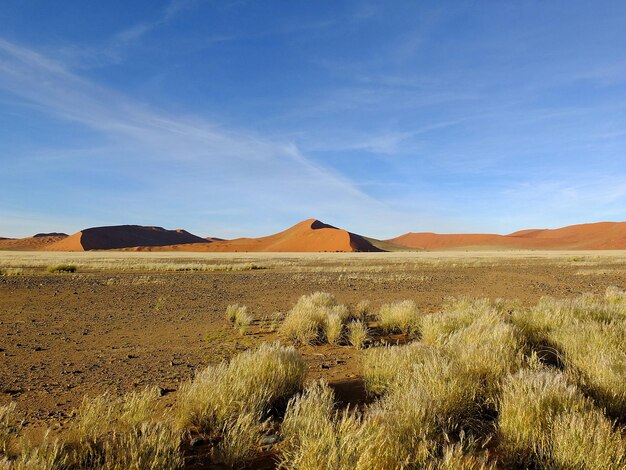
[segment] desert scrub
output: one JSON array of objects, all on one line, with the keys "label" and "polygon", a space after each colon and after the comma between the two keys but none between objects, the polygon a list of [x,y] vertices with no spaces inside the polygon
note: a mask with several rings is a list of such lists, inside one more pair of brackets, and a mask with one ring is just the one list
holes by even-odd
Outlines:
[{"label": "desert scrub", "polygon": [[326,341],[333,344],[338,344],[343,338],[343,329],[345,324],[351,317],[351,313],[345,305],[338,304],[334,296],[327,293],[317,292],[312,294],[302,296],[288,313],[280,328],[281,335],[297,344],[311,344]]},{"label": "desert scrub", "polygon": [[626,328],[624,323],[590,323],[576,323],[552,332],[548,337],[564,352],[566,368],[575,379],[582,389],[592,396],[600,406],[606,408],[609,413],[616,417],[626,417],[626,352],[623,347],[626,343]]},{"label": "desert scrub", "polygon": [[363,357],[363,374],[367,391],[376,395],[381,395],[388,391],[403,374],[410,370],[413,365],[418,364],[439,353],[433,348],[425,346],[420,343],[415,342],[404,346],[387,346],[371,348],[366,350]]},{"label": "desert scrub", "polygon": [[591,409],[591,405],[578,388],[568,382],[562,373],[549,370],[528,370],[524,369],[509,377],[504,384],[499,406],[499,427],[500,441],[503,452],[512,463],[525,466],[544,465],[549,461],[552,423],[558,416],[564,413],[584,412]]},{"label": "desert scrub", "polygon": [[228,321],[232,322],[234,326],[240,330],[240,332],[244,333],[247,327],[251,324],[253,319],[249,313],[246,306],[237,304],[233,304],[228,306],[226,310],[226,317]]},{"label": "desert scrub", "polygon": [[222,439],[215,449],[215,459],[218,463],[222,463],[232,468],[241,463],[249,460],[256,455],[258,444],[264,432],[268,428],[268,423],[263,421],[262,417],[257,413],[245,412],[225,421],[220,432]]},{"label": "desert scrub", "polygon": [[343,470],[382,468],[369,459],[368,448],[374,444],[370,430],[363,422],[359,413],[350,410],[334,411],[334,394],[324,382],[317,382],[310,385],[303,394],[290,400],[281,429],[284,439],[281,448],[279,468],[294,470],[313,470],[324,468]]},{"label": "desert scrub", "polygon": [[371,304],[369,300],[362,300],[357,303],[352,312],[352,318],[360,320],[364,320],[371,311]]},{"label": "desert scrub", "polygon": [[581,412],[565,412],[555,418],[552,424],[551,439],[551,468],[596,469],[617,470],[626,468],[626,442],[622,436],[624,429],[615,430],[613,424],[599,410],[588,410]]},{"label": "desert scrub", "polygon": [[307,369],[306,364],[294,348],[284,347],[277,343],[271,344],[264,343],[257,349],[244,352],[232,359],[230,363],[224,362],[217,365],[208,367],[197,375],[193,381],[181,386],[176,410],[179,427],[186,430],[193,429],[205,433],[216,432],[222,429],[226,423],[241,414],[248,413],[263,415],[269,411],[271,407],[281,401],[286,400],[301,389]]},{"label": "desert scrub", "polygon": [[375,460],[389,460],[384,455],[395,455],[394,460],[411,468],[423,468],[432,456],[441,451],[442,446],[448,443],[446,436],[462,433],[484,432],[484,425],[480,419],[481,410],[479,400],[480,384],[458,364],[451,359],[441,355],[430,355],[401,374],[382,398],[369,407],[365,415],[368,423],[379,429],[386,443],[385,447],[378,446],[370,451],[376,455]]},{"label": "desert scrub", "polygon": [[485,298],[480,299],[462,298],[458,299],[452,298],[448,298],[444,304],[440,313],[435,313],[423,316],[421,323],[421,338],[425,343],[432,344],[438,344],[457,331],[467,327],[474,323],[478,322],[491,325],[503,322],[505,318],[498,308]]},{"label": "desert scrub", "polygon": [[57,264],[55,265],[51,265],[47,267],[47,271],[50,273],[73,273],[77,271],[77,266],[74,264]]},{"label": "desert scrub", "polygon": [[414,301],[410,300],[406,300],[382,305],[378,314],[381,328],[385,331],[390,332],[401,332],[405,334],[410,334],[415,335],[419,332],[420,322],[419,311]]},{"label": "desert scrub", "polygon": [[180,451],[180,434],[170,422],[158,422],[153,418],[157,397],[156,389],[147,389],[142,392],[129,394],[120,398],[114,398],[106,394],[91,399],[85,398],[63,442],[51,442],[46,435],[41,445],[35,446],[25,443],[20,453],[5,461],[5,468],[12,470],[32,469],[83,469],[96,468],[107,470],[158,468],[181,468],[183,463]]},{"label": "desert scrub", "polygon": [[362,349],[365,345],[365,343],[368,339],[369,334],[367,325],[362,321],[359,320],[348,323],[347,330],[347,335],[349,343],[353,346],[358,349]]},{"label": "desert scrub", "polygon": [[25,274],[25,272],[23,268],[18,268],[9,267],[5,268],[0,268],[0,276],[20,276]]},{"label": "desert scrub", "polygon": [[343,338],[343,322],[342,318],[339,313],[333,311],[329,312],[324,320],[324,330],[328,343],[336,345],[340,343]]},{"label": "desert scrub", "polygon": [[8,448],[11,441],[18,433],[21,427],[21,420],[19,419],[15,410],[15,403],[9,403],[8,405],[0,406],[0,457],[7,454]]}]

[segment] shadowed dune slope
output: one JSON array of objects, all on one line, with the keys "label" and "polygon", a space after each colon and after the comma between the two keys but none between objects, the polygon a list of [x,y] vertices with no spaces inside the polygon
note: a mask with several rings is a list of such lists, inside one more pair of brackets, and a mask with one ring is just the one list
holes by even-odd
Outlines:
[{"label": "shadowed dune slope", "polygon": [[575,225],[557,229],[534,229],[518,231],[508,235],[486,234],[446,234],[424,233],[408,233],[386,241],[411,248],[426,249],[490,248],[517,249],[582,249],[587,250],[626,249],[626,222],[600,222],[596,223]]},{"label": "shadowed dune slope", "polygon": [[83,230],[53,244],[45,248],[51,251],[78,251],[99,250],[118,249],[141,246],[163,246],[176,244],[199,243],[209,243],[209,242],[184,230],[167,230],[161,227],[157,227],[133,225],[122,225],[118,226],[96,227]]},{"label": "shadowed dune slope", "polygon": [[21,239],[0,238],[0,250],[17,250],[21,251],[40,250],[44,250],[51,245],[66,238],[67,234],[55,233],[50,234],[38,234],[32,237],[20,238]]},{"label": "shadowed dune slope", "polygon": [[216,241],[210,243],[182,245],[163,247],[140,247],[135,251],[187,251],[210,252],[341,252],[351,252],[362,251],[371,252],[382,251],[363,237],[323,223],[315,219],[309,219],[295,225],[287,230],[269,236],[258,238],[242,238],[230,240]]}]

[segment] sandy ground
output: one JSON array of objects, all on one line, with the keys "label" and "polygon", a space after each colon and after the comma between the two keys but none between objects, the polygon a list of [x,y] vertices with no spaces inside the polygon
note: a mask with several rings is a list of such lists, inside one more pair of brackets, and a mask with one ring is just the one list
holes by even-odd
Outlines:
[{"label": "sandy ground", "polygon": [[[272,327],[272,320],[287,312],[299,296],[320,290],[334,293],[341,302],[353,304],[368,298],[375,310],[384,302],[413,298],[423,311],[437,311],[447,296],[471,296],[513,299],[528,307],[542,296],[569,297],[586,292],[601,293],[612,284],[626,289],[626,252],[524,252],[320,254],[257,254],[105,253],[56,253],[0,252],[0,267],[18,269],[20,275],[0,276],[0,405],[14,400],[27,419],[27,429],[34,433],[47,427],[62,428],[84,396],[107,392],[117,394],[155,384],[165,390],[163,400],[171,404],[182,381],[190,380],[196,371],[277,336]],[[314,346],[300,349],[310,366],[309,379],[324,377],[335,387],[340,401],[353,402],[363,399],[359,352],[349,347]],[[228,304],[238,302],[248,306],[256,321],[244,336],[227,324],[223,314]],[[163,270],[183,265],[206,268],[237,266],[252,262],[267,269],[260,270],[175,272]],[[79,271],[74,274],[48,274],[44,267],[59,262],[76,262]]]}]

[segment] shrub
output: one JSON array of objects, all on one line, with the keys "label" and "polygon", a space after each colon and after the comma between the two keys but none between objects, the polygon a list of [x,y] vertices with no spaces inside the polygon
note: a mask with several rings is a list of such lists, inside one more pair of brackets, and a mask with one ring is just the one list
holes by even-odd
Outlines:
[{"label": "shrub", "polygon": [[556,468],[617,470],[626,468],[626,444],[619,430],[614,430],[613,425],[599,410],[586,410],[581,412],[566,412],[556,417],[552,425],[552,441],[551,454],[552,466]]},{"label": "shrub", "polygon": [[229,363],[223,362],[215,366],[208,367],[197,375],[193,381],[182,386],[179,392],[177,411],[179,425],[184,429],[194,428],[201,432],[220,431],[226,423],[241,414],[249,413],[262,415],[268,412],[270,407],[289,397],[300,390],[307,370],[305,362],[293,348],[274,343],[261,345],[258,349],[247,351],[238,355]]},{"label": "shrub", "polygon": [[584,411],[590,409],[590,404],[576,387],[568,383],[562,373],[546,370],[532,371],[524,369],[506,379],[503,389],[499,409],[499,430],[502,447],[512,462],[528,466],[545,464],[550,450],[550,430],[551,422],[562,413]]},{"label": "shrub", "polygon": [[348,324],[348,340],[351,345],[358,349],[362,349],[369,336],[368,329],[367,325],[362,321],[353,321]]},{"label": "shrub", "polygon": [[58,265],[54,265],[48,266],[47,271],[50,273],[73,273],[77,271],[77,266],[73,264],[56,264]]},{"label": "shrub", "polygon": [[378,315],[381,327],[384,331],[391,332],[395,332],[399,331],[406,334],[415,334],[419,332],[420,321],[418,308],[414,301],[410,300],[403,301],[387,304],[385,304],[381,307]]}]

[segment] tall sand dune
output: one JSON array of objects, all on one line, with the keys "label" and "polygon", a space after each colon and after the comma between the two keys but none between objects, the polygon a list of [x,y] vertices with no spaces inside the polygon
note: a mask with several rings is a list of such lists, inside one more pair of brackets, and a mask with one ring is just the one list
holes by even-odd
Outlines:
[{"label": "tall sand dune", "polygon": [[361,251],[372,252],[381,251],[363,237],[344,230],[325,224],[317,219],[309,219],[295,225],[287,230],[269,236],[258,238],[242,238],[230,240],[214,241],[210,243],[181,245],[162,247],[145,247],[137,248],[136,251],[186,251],[209,252],[352,252]]},{"label": "tall sand dune", "polygon": [[209,243],[209,242],[184,230],[169,230],[159,227],[132,225],[122,225],[118,226],[112,226],[89,228],[76,233],[45,248],[51,251],[78,251],[101,250],[118,249],[141,246],[155,246],[178,245],[190,243]]}]

